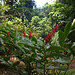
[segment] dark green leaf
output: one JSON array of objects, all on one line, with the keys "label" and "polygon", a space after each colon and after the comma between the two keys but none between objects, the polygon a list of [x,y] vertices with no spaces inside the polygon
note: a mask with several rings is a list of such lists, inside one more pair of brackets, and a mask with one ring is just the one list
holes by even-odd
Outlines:
[{"label": "dark green leaf", "polygon": [[43,74],[44,73],[43,70],[39,69],[34,69],[38,72],[39,74],[39,72]]},{"label": "dark green leaf", "polygon": [[46,68],[49,69],[56,69],[60,67],[56,67],[51,65],[48,67]]},{"label": "dark green leaf", "polygon": [[52,45],[45,51],[56,51],[57,49],[57,51],[61,50],[66,51],[64,47],[63,47]]},{"label": "dark green leaf", "polygon": [[65,64],[70,63],[70,61],[67,61],[62,59],[58,59],[54,61],[59,62]]},{"label": "dark green leaf", "polygon": [[65,41],[65,37],[63,32],[61,31],[59,31],[59,42],[61,46],[63,46]]},{"label": "dark green leaf", "polygon": [[6,62],[9,60],[10,60],[10,56],[8,57],[3,57]]},{"label": "dark green leaf", "polygon": [[65,38],[68,36],[71,29],[71,22],[68,22],[67,25],[66,25],[64,30]]},{"label": "dark green leaf", "polygon": [[20,61],[16,61],[18,62],[13,63],[14,68],[15,66],[19,65]]}]

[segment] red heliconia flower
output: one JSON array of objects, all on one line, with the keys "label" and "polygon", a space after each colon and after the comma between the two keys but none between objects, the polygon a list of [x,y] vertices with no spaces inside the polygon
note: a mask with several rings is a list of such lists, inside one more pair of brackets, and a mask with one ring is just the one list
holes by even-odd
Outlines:
[{"label": "red heliconia flower", "polygon": [[58,28],[58,23],[55,28],[56,29],[53,29],[51,33],[49,30],[47,37],[45,39],[45,43],[46,45],[49,41],[50,42],[51,39],[55,33]]},{"label": "red heliconia flower", "polygon": [[51,32],[49,30],[48,35],[49,36],[50,36]]},{"label": "red heliconia flower", "polygon": [[58,23],[55,28],[56,31],[58,28]]},{"label": "red heliconia flower", "polygon": [[29,41],[31,37],[31,31],[29,34]]},{"label": "red heliconia flower", "polygon": [[8,36],[10,32],[8,30]]},{"label": "red heliconia flower", "polygon": [[48,38],[45,38],[45,43],[46,45],[49,41],[50,42]]},{"label": "red heliconia flower", "polygon": [[47,35],[47,38],[49,38],[49,35]]},{"label": "red heliconia flower", "polygon": [[51,37],[49,37],[49,40],[51,40]]},{"label": "red heliconia flower", "polygon": [[50,37],[53,37],[53,33],[51,31],[50,33]]},{"label": "red heliconia flower", "polygon": [[53,36],[55,33],[55,29],[53,29],[52,32]]},{"label": "red heliconia flower", "polygon": [[49,32],[50,34],[50,31]]},{"label": "red heliconia flower", "polygon": [[65,56],[67,53],[68,52],[64,52]]},{"label": "red heliconia flower", "polygon": [[25,31],[23,36],[25,37]]},{"label": "red heliconia flower", "polygon": [[50,34],[49,32],[47,36],[51,35]]}]

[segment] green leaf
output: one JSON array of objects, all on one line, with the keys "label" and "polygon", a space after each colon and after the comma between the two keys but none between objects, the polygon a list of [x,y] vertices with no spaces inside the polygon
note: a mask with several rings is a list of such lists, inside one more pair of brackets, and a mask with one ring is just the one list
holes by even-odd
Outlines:
[{"label": "green leaf", "polygon": [[68,70],[63,67],[55,66],[49,65],[51,66],[47,67],[47,69],[53,69],[64,70],[62,71]]},{"label": "green leaf", "polygon": [[8,24],[5,25],[10,28],[10,25]]},{"label": "green leaf", "polygon": [[50,53],[52,54],[47,54],[46,57],[47,58],[59,57],[69,57],[66,55],[64,55],[60,53]]},{"label": "green leaf", "polygon": [[20,61],[16,61],[18,62],[13,63],[14,68],[15,66],[19,65]]},{"label": "green leaf", "polygon": [[13,38],[18,41],[20,40],[11,32],[11,34],[10,34],[12,38]]},{"label": "green leaf", "polygon": [[39,60],[42,58],[38,56],[34,59]]},{"label": "green leaf", "polygon": [[59,62],[65,64],[70,63],[70,61],[67,61],[63,59],[58,59],[54,61]]},{"label": "green leaf", "polygon": [[40,47],[43,47],[44,45],[44,43],[39,39],[38,38],[37,43]]},{"label": "green leaf", "polygon": [[51,65],[48,67],[46,68],[48,69],[55,69],[59,68]]},{"label": "green leaf", "polygon": [[68,48],[71,52],[71,55],[72,53],[74,57],[75,55],[75,51],[74,53],[73,47],[72,47],[68,44],[63,45]]},{"label": "green leaf", "polygon": [[4,42],[2,38],[0,38],[1,43],[4,44]]},{"label": "green leaf", "polygon": [[6,62],[9,60],[10,60],[10,56],[8,57],[3,57]]},{"label": "green leaf", "polygon": [[65,39],[64,32],[60,31],[59,32],[59,42],[61,46],[63,46],[65,41]]},{"label": "green leaf", "polygon": [[61,50],[66,51],[64,47],[63,47],[52,45],[45,51],[56,51],[57,49],[57,51]]},{"label": "green leaf", "polygon": [[71,24],[71,29],[75,28],[75,22],[72,26]]},{"label": "green leaf", "polygon": [[71,29],[71,22],[68,22],[66,25],[64,30],[65,38],[68,36]]},{"label": "green leaf", "polygon": [[36,49],[40,51],[42,50],[38,47],[33,45],[33,43],[29,42],[28,43],[23,41],[21,42],[21,41],[17,43],[19,44],[23,44],[28,47],[30,47],[35,50]]},{"label": "green leaf", "polygon": [[39,72],[43,74],[44,73],[43,70],[36,68],[38,69],[34,69],[38,72],[39,74]]},{"label": "green leaf", "polygon": [[7,66],[10,66],[7,62],[3,61],[3,62],[0,63]]},{"label": "green leaf", "polygon": [[37,43],[37,39],[36,38],[32,36],[31,39],[31,41],[35,41],[33,42]]},{"label": "green leaf", "polygon": [[63,71],[67,71],[67,69],[63,67],[60,67],[56,69]]},{"label": "green leaf", "polygon": [[21,49],[23,48],[17,44],[14,45],[14,46],[19,49],[24,53],[26,54],[24,50],[25,49]]}]

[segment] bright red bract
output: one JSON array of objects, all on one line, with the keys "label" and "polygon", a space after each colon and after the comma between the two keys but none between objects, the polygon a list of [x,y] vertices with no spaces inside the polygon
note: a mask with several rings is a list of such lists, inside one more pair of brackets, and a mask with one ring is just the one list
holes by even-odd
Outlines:
[{"label": "bright red bract", "polygon": [[31,32],[29,32],[29,41],[31,37]]},{"label": "bright red bract", "polygon": [[50,42],[51,39],[55,33],[58,28],[58,23],[56,26],[52,31],[51,33],[49,30],[47,37],[45,39],[45,43],[46,45],[49,41]]},{"label": "bright red bract", "polygon": [[23,35],[25,38],[25,31]]},{"label": "bright red bract", "polygon": [[67,53],[68,52],[64,52],[65,56]]}]

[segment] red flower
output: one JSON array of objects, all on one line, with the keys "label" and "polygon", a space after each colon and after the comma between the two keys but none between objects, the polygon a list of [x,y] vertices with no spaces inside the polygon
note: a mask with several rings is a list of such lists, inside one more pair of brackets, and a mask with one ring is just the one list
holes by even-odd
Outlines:
[{"label": "red flower", "polygon": [[31,31],[29,34],[29,41],[31,37]]},{"label": "red flower", "polygon": [[45,43],[46,45],[49,41],[50,42],[48,38],[45,38]]},{"label": "red flower", "polygon": [[55,32],[55,29],[53,29],[52,33],[54,36]]},{"label": "red flower", "polygon": [[65,56],[67,53],[68,52],[64,52]]},{"label": "red flower", "polygon": [[53,37],[53,33],[51,31],[50,33],[50,37]]},{"label": "red flower", "polygon": [[8,34],[9,36],[9,32],[8,30]]},{"label": "red flower", "polygon": [[51,39],[55,33],[58,28],[58,23],[55,28],[56,29],[53,29],[51,33],[49,30],[47,37],[45,39],[45,43],[46,45],[49,41],[50,42]]},{"label": "red flower", "polygon": [[47,38],[49,38],[49,35],[47,35]]},{"label": "red flower", "polygon": [[50,34],[50,31],[49,32]]},{"label": "red flower", "polygon": [[58,23],[55,28],[56,31],[58,28]]},{"label": "red flower", "polygon": [[23,36],[25,37],[25,31]]},{"label": "red flower", "polygon": [[50,33],[48,33],[48,36],[50,36]]}]

